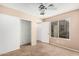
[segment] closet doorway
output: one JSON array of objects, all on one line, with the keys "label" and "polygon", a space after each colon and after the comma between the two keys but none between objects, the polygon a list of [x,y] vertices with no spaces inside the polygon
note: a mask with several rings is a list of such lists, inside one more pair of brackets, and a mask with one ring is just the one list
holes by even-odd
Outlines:
[{"label": "closet doorway", "polygon": [[31,21],[23,20],[21,20],[21,35],[20,46],[26,46],[31,44]]}]

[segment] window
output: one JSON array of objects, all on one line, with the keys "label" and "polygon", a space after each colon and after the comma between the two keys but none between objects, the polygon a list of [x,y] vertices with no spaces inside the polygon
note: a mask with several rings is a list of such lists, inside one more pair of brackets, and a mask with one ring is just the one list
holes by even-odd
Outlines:
[{"label": "window", "polygon": [[59,20],[61,21],[57,21],[51,22],[51,37],[56,37],[65,38],[69,39],[69,21],[65,20]]},{"label": "window", "polygon": [[58,21],[54,21],[56,22],[51,22],[51,36],[54,37],[58,37]]}]

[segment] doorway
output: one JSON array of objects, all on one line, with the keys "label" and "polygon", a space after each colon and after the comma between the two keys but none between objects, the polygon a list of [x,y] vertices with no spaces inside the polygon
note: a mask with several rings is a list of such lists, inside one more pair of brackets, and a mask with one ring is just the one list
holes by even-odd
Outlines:
[{"label": "doorway", "polygon": [[49,43],[50,33],[50,22],[43,22],[38,24],[38,29],[37,34],[38,32],[37,36],[38,34],[38,39],[39,41]]},{"label": "doorway", "polygon": [[24,46],[32,44],[31,43],[31,21],[21,20],[21,35],[20,46]]}]

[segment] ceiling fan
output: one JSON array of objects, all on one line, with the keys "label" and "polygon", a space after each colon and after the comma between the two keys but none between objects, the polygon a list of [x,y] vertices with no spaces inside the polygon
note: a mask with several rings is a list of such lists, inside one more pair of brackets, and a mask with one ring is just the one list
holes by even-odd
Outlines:
[{"label": "ceiling fan", "polygon": [[54,10],[55,8],[54,4],[50,3],[52,4],[46,3],[40,3],[39,8],[38,6],[40,13],[40,15],[45,15],[46,10],[47,10],[51,7],[53,7]]}]

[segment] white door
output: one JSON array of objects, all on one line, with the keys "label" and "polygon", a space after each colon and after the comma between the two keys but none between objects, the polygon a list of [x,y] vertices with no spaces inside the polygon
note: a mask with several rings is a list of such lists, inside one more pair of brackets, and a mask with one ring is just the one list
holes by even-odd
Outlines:
[{"label": "white door", "polygon": [[43,42],[49,43],[49,34],[50,30],[49,32],[50,26],[50,22],[43,22],[39,24],[38,25],[38,29],[37,33],[38,37],[37,39]]}]

